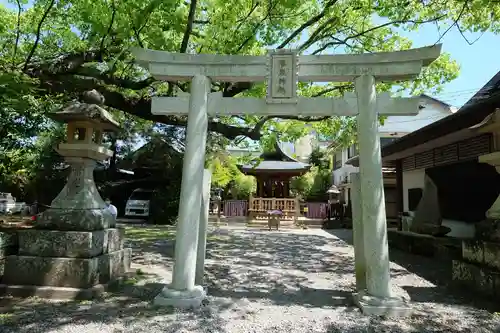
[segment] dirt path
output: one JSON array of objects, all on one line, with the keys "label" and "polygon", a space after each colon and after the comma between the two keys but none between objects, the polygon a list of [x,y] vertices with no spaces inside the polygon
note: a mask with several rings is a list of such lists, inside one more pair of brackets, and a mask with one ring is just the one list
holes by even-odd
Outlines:
[{"label": "dirt path", "polygon": [[[399,255],[398,261],[403,265],[391,264],[395,293],[407,297],[411,296],[414,313],[412,317],[396,320],[365,317],[352,304],[350,294],[354,286],[353,265],[353,247],[342,239],[349,241],[349,231],[339,231],[331,234],[321,230],[306,230],[271,232],[245,230],[227,227],[210,231],[207,258],[207,283],[209,295],[206,306],[195,311],[179,311],[151,306],[150,300],[161,290],[161,283],[170,281],[174,243],[172,230],[135,229],[130,234],[129,245],[134,248],[134,269],[137,273],[123,289],[92,302],[49,302],[33,299],[22,301],[5,301],[0,318],[0,332],[32,333],[37,332],[73,332],[84,333],[111,332],[210,332],[239,333],[264,332],[500,332],[500,318],[473,306],[463,297],[451,296],[444,287],[439,287],[402,267],[426,267],[425,259],[412,256]],[[435,264],[428,262],[429,270],[435,270]]]}]

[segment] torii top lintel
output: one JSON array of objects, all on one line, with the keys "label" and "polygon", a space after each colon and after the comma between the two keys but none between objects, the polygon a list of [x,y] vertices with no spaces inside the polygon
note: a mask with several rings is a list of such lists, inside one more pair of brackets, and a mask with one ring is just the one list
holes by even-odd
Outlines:
[{"label": "torii top lintel", "polygon": [[271,76],[275,76],[270,73],[281,64],[291,70],[288,75],[296,75],[295,80],[290,76],[286,81],[333,82],[348,82],[363,74],[373,75],[378,81],[395,81],[412,79],[421,72],[422,67],[427,66],[440,56],[441,50],[441,44],[436,45],[401,51],[365,54],[313,55],[298,55],[296,51],[283,49],[272,51],[266,56],[199,54],[192,54],[174,53],[137,48],[131,50],[138,63],[145,68],[155,77],[162,80],[189,80],[196,75],[205,75],[215,81],[232,82],[257,82],[265,81]]}]

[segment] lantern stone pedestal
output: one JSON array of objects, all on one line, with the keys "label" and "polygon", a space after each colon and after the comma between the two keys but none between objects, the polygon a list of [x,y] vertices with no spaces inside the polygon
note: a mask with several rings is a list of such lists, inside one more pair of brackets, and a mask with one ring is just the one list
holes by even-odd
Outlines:
[{"label": "lantern stone pedestal", "polygon": [[[4,274],[0,288],[4,293],[16,296],[37,296],[47,298],[66,299],[70,298],[89,299],[104,291],[107,284],[121,276],[129,270],[131,258],[131,249],[124,248],[124,230],[115,226],[115,219],[107,209],[94,183],[93,172],[97,161],[108,157],[113,153],[100,145],[102,131],[113,129],[116,125],[105,111],[97,105],[81,103],[75,108],[54,114],[54,119],[68,122],[68,142],[59,145],[58,151],[71,167],[71,173],[64,188],[52,202],[50,207],[39,216],[34,228],[17,231],[18,245],[18,253],[6,257]],[[78,132],[79,136],[75,139],[73,131]]]}]

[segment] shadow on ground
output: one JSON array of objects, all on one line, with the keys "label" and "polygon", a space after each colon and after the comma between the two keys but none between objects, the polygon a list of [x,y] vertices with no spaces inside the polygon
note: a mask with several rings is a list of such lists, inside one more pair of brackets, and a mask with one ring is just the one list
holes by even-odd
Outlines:
[{"label": "shadow on ground", "polygon": [[207,282],[210,295],[236,299],[263,300],[278,305],[294,304],[306,307],[327,307],[353,305],[350,296],[352,284],[346,285],[344,289],[333,290],[329,288],[335,284],[328,279],[329,285],[318,285],[318,281],[314,281],[314,276],[331,277],[353,273],[353,261],[345,254],[332,255],[328,248],[333,246],[347,249],[347,244],[339,240],[315,235],[297,234],[292,234],[281,232],[268,232],[254,231],[250,232],[231,233],[223,232],[218,234],[218,241],[209,243],[207,257]]},{"label": "shadow on ground", "polygon": [[[500,306],[473,293],[463,289],[458,289],[451,284],[451,260],[427,257],[404,252],[400,250],[391,248],[389,254],[391,263],[391,278],[396,280],[400,277],[410,274],[416,274],[435,285],[431,287],[427,286],[419,286],[403,285],[401,286],[408,294],[413,302],[427,303],[434,302],[438,302],[443,304],[466,305],[487,310],[490,312],[500,312]],[[351,229],[339,229],[335,230],[327,230],[327,232],[341,239],[348,244],[353,245],[353,235]]]},{"label": "shadow on ground", "polygon": [[[352,249],[343,241],[337,238],[303,233],[244,231],[220,229],[211,232],[208,238],[206,268],[206,283],[209,293],[209,305],[193,311],[175,311],[170,308],[152,306],[151,301],[162,288],[162,277],[147,271],[136,271],[115,290],[91,302],[50,302],[37,299],[16,300],[4,299],[0,301],[0,332],[31,333],[35,332],[46,333],[71,325],[75,331],[90,332],[89,325],[94,325],[96,332],[180,332],[203,331],[207,327],[218,328],[212,332],[230,333],[224,329],[228,319],[220,314],[229,312],[240,320],[252,315],[251,308],[240,304],[256,302],[277,306],[277,311],[292,305],[301,307],[306,311],[319,308],[338,313],[345,313],[345,323],[335,321],[326,325],[326,332],[380,332],[417,332],[448,332],[454,323],[443,321],[443,315],[433,310],[433,305],[429,304],[428,309],[417,313],[409,319],[406,330],[392,321],[362,317],[350,301],[350,294],[353,289],[353,266]],[[127,245],[133,248],[133,262],[142,267],[158,265],[171,267],[175,241],[174,231],[168,228],[136,226],[127,229]],[[441,302],[458,303],[439,288],[424,288],[403,286],[417,302]],[[392,271],[396,275],[410,274],[412,265],[399,264],[404,267]],[[113,324],[114,330],[108,331],[98,325]],[[476,321],[492,319],[474,314]],[[437,294],[428,294],[429,289],[439,289]],[[348,240],[347,233],[337,235]],[[451,330],[458,332],[470,332],[471,330]],[[145,320],[149,326],[144,327]],[[450,316],[450,321],[456,317]]]}]

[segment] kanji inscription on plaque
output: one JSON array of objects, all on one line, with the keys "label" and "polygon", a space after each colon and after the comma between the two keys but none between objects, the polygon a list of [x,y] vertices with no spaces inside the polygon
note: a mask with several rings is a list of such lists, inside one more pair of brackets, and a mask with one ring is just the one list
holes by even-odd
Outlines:
[{"label": "kanji inscription on plaque", "polygon": [[290,50],[279,50],[269,51],[268,68],[268,79],[267,102],[270,103],[296,103],[298,75],[298,56],[296,51]]}]

